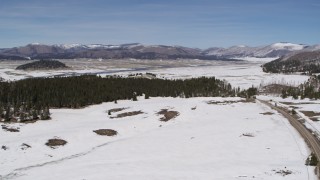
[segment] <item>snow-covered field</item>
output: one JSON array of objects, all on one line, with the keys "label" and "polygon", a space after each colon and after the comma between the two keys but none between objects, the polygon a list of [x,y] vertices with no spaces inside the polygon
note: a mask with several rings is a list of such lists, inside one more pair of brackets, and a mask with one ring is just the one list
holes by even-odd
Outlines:
[{"label": "snow-covered field", "polygon": [[[118,104],[106,103],[95,105],[82,109],[52,109],[52,120],[44,121],[28,124],[12,124],[8,126],[20,127],[20,132],[8,132],[0,130],[0,145],[5,145],[9,149],[0,151],[0,179],[122,179],[181,179],[185,180],[204,179],[299,179],[316,179],[312,168],[304,165],[309,151],[303,140],[284,117],[262,104],[242,102],[208,104],[209,101],[236,101],[240,98],[192,98],[188,99],[174,98],[152,98],[146,101],[140,97],[139,101],[118,101]],[[168,122],[158,121],[162,116],[157,114],[162,108],[180,112],[179,116]],[[48,139],[58,137],[68,141],[66,145],[53,149],[45,145]],[[108,128],[118,131],[118,135],[113,137],[102,136],[96,135],[93,130]],[[120,118],[109,118],[124,112],[140,111],[144,114]],[[128,108],[122,111],[108,115],[107,110],[114,108]],[[31,148],[23,148],[22,143],[29,144]],[[281,174],[283,170],[292,174],[285,175]],[[272,115],[262,115],[266,112],[272,112]]]},{"label": "snow-covered field", "polygon": [[[305,161],[310,153],[304,141],[283,116],[260,103],[231,102],[207,104],[211,101],[236,101],[240,98],[192,98],[188,99],[174,98],[153,98],[146,100],[140,97],[139,101],[118,101],[118,104],[106,103],[95,105],[82,109],[51,109],[52,120],[26,124],[6,124],[6,128],[19,128],[19,132],[8,132],[5,128],[0,129],[0,179],[95,179],[162,179],[216,179],[268,179],[272,180],[283,179],[316,179],[312,167],[305,166]],[[271,59],[259,59],[245,58],[246,61],[238,62],[207,61],[197,60],[179,60],[173,61],[165,60],[153,61],[132,59],[128,60],[61,60],[72,69],[53,71],[18,71],[14,67],[27,62],[15,61],[0,61],[0,77],[6,80],[16,80],[32,77],[45,77],[57,75],[75,75],[89,73],[102,75],[114,75],[127,76],[134,73],[155,73],[159,78],[178,79],[205,76],[214,76],[220,79],[224,79],[234,86],[244,88],[275,83],[297,85],[307,80],[309,76],[297,75],[285,75],[264,73],[260,66]],[[175,119],[167,122],[160,121],[161,115],[156,114],[163,109],[167,109],[181,113]],[[67,141],[67,145],[56,148],[50,148],[44,144],[51,138],[60,138]],[[100,136],[92,131],[99,129],[113,129],[119,132],[115,137]],[[305,103],[297,102],[301,110],[316,111],[320,102],[312,104],[307,99]],[[141,110],[143,114],[120,118],[111,118],[118,114]],[[273,96],[258,96],[262,99],[272,99],[279,102],[296,102],[289,98],[284,100]],[[127,108],[122,111],[108,115],[107,111],[114,108]],[[320,131],[320,125],[310,120],[310,124]]]},{"label": "snow-covered field", "polygon": [[[319,138],[320,140],[320,100],[312,100],[307,98],[303,99],[294,99],[290,97],[284,99],[279,96],[258,96],[259,99],[267,100],[271,100],[278,103],[280,105],[289,109],[290,109],[294,108],[298,115],[305,120],[304,125],[315,133]],[[310,111],[311,113],[312,116],[310,116]]]},{"label": "snow-covered field", "polygon": [[187,78],[205,76],[214,76],[220,79],[224,79],[236,87],[247,88],[252,86],[267,85],[271,83],[278,83],[296,86],[307,80],[309,76],[290,74],[291,75],[263,73],[261,65],[266,62],[272,60],[271,58],[243,58],[247,61],[234,62],[216,61],[192,60],[141,60],[85,60],[81,59],[77,60],[60,60],[72,68],[68,70],[52,71],[25,71],[15,70],[16,66],[27,62],[15,61],[11,62],[5,61],[0,62],[0,77],[9,80],[17,80],[29,77],[40,77],[58,75],[67,75],[91,73],[103,76],[108,75],[117,75],[126,76],[135,73],[144,73],[148,72],[157,74],[160,77],[174,79]]}]

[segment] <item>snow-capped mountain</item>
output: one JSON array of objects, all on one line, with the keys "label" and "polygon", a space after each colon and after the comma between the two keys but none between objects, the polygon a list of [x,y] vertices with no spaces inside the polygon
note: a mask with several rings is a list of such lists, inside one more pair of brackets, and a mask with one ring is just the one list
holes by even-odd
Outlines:
[{"label": "snow-capped mountain", "polygon": [[276,50],[284,50],[284,49],[293,51],[300,50],[304,49],[306,46],[301,44],[297,44],[284,42],[285,43],[275,43],[271,45],[272,48]]},{"label": "snow-capped mountain", "polygon": [[65,49],[65,50],[76,49],[113,49],[126,48],[133,47],[141,45],[142,44],[137,43],[133,43],[131,44],[113,45],[95,44],[83,45],[85,44],[59,44],[53,45],[53,46]]},{"label": "snow-capped mountain", "polygon": [[63,59],[86,58],[122,59],[124,58],[147,59],[192,59],[215,60],[222,60],[249,57],[256,57],[260,58],[269,57],[280,57],[299,52],[308,51],[314,51],[320,49],[320,45],[308,46],[299,44],[287,43],[275,43],[267,46],[251,47],[243,45],[235,46],[228,48],[215,47],[203,50],[196,48],[191,48],[180,46],[152,45],[145,45],[137,43],[115,45],[93,44],[88,45],[78,44],[64,44],[48,45],[36,43],[32,43],[25,46],[3,49],[1,49],[0,54],[1,59],[6,59],[7,56],[16,59],[16,57],[36,59]]},{"label": "snow-capped mountain", "polygon": [[233,46],[229,48],[210,48],[206,50],[205,51],[206,54],[211,55],[234,58],[235,57],[280,57],[285,55],[291,52],[300,51],[305,49],[309,46],[299,44],[295,44],[291,43],[282,42],[280,43],[276,43],[269,45],[266,46],[252,47],[242,45],[238,46]]}]

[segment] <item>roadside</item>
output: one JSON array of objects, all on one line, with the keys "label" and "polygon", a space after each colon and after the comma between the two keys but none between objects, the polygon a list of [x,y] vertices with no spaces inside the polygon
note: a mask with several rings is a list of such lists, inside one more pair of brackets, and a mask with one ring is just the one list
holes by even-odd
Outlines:
[{"label": "roadside", "polygon": [[[294,113],[296,112],[295,110],[291,110],[291,111],[288,109],[277,105],[277,102],[270,102],[263,100],[256,99],[260,102],[266,105],[282,114],[285,118],[287,118],[290,123],[299,133],[304,139],[310,148],[311,150],[316,156],[319,160],[320,154],[320,143],[316,135],[303,124],[304,121],[300,122],[302,117],[300,117],[299,114]],[[320,178],[319,165],[318,163],[318,165],[315,172],[318,177],[319,178]]]}]

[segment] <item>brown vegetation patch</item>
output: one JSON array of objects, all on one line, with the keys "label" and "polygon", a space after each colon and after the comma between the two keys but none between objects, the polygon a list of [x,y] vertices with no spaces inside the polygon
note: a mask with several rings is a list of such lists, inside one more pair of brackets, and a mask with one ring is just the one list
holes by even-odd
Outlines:
[{"label": "brown vegetation patch", "polygon": [[286,105],[298,105],[311,104],[317,104],[319,103],[307,102],[302,102],[298,103],[292,102],[279,102]]},{"label": "brown vegetation patch", "polygon": [[9,149],[7,146],[3,145],[2,144],[1,149],[5,150]]},{"label": "brown vegetation patch", "polygon": [[279,102],[286,105],[297,105],[297,103],[289,102]]},{"label": "brown vegetation patch", "polygon": [[96,130],[92,131],[99,135],[106,136],[113,136],[118,134],[118,132],[114,130],[110,129],[98,129],[100,130]]},{"label": "brown vegetation patch", "polygon": [[272,170],[275,171],[276,174],[279,174],[283,176],[289,175],[293,173],[291,170]]},{"label": "brown vegetation patch", "polygon": [[168,111],[168,109],[162,109],[162,110],[157,113],[157,114],[162,115],[164,116],[161,118],[160,117],[160,121],[164,121],[166,122],[173,119],[178,116],[179,116],[179,112],[175,111]]},{"label": "brown vegetation patch", "polygon": [[240,103],[238,102],[245,103],[252,103],[256,101],[253,99],[241,99],[243,100],[239,100],[233,101],[232,100],[226,101],[217,101],[211,100],[213,101],[208,101],[207,104],[211,104],[222,105],[227,105],[235,103]]},{"label": "brown vegetation patch", "polygon": [[273,115],[275,113],[269,112],[263,112],[265,113],[261,113],[259,114],[266,115]]},{"label": "brown vegetation patch", "polygon": [[129,116],[134,116],[139,114],[143,114],[143,112],[141,111],[134,111],[130,112],[127,112],[119,114],[118,115],[114,117],[109,117],[112,118],[121,118]]},{"label": "brown vegetation patch", "polygon": [[320,121],[319,118],[320,120],[320,117],[313,117],[309,119],[313,121]]},{"label": "brown vegetation patch", "polygon": [[254,137],[256,136],[252,133],[244,133],[240,136],[253,137]]},{"label": "brown vegetation patch", "polygon": [[31,148],[31,146],[25,143],[24,142],[21,146],[21,150],[27,150],[25,149]]},{"label": "brown vegetation patch", "polygon": [[119,112],[124,110],[128,108],[114,108],[109,110],[108,109],[108,113],[110,113]]},{"label": "brown vegetation patch", "polygon": [[319,112],[309,111],[301,111],[303,114],[309,117],[320,116],[320,113]]},{"label": "brown vegetation patch", "polygon": [[8,132],[20,132],[19,128],[9,127],[5,125],[1,125],[3,130],[7,131]]},{"label": "brown vegetation patch", "polygon": [[259,91],[263,93],[281,94],[282,92],[282,90],[286,90],[293,87],[291,87],[291,86],[279,84],[268,84],[270,85],[263,86]]},{"label": "brown vegetation patch", "polygon": [[49,139],[45,145],[49,146],[53,148],[59,146],[63,146],[68,143],[66,142],[68,141],[62,140],[64,139],[55,138],[53,139]]}]

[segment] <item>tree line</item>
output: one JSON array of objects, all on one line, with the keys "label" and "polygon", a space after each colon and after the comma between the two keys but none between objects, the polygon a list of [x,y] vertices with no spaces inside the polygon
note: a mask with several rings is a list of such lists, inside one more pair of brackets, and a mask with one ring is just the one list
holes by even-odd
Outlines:
[{"label": "tree line", "polygon": [[319,99],[320,97],[320,75],[316,76],[317,75],[312,75],[307,82],[302,84],[297,87],[290,87],[286,89],[283,89],[281,94],[282,98],[288,98],[286,97],[291,96],[295,99],[298,99],[300,96],[300,99],[308,98],[311,99]]},{"label": "tree line", "polygon": [[240,90],[240,88],[234,88],[228,83],[212,77],[204,77],[181,80],[151,79],[139,78],[125,78],[112,76],[104,78],[93,75],[85,75],[81,76],[44,78],[33,78],[10,82],[0,82],[0,120],[3,119],[9,121],[16,117],[23,120],[38,119],[46,119],[50,118],[49,108],[78,108],[94,104],[98,104],[104,102],[111,102],[119,100],[137,100],[137,96],[144,95],[146,99],[150,97],[180,97],[184,98],[197,97],[213,97],[217,96],[228,97],[233,96],[248,97],[256,94],[256,88],[250,88],[247,90]]},{"label": "tree line", "polygon": [[267,63],[263,65],[263,70],[264,72],[279,73],[286,73],[301,72],[309,74],[318,73],[320,73],[320,65],[319,63],[310,61],[311,62],[305,62],[298,60],[289,60],[283,61],[280,57],[280,59],[275,60]]}]

